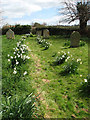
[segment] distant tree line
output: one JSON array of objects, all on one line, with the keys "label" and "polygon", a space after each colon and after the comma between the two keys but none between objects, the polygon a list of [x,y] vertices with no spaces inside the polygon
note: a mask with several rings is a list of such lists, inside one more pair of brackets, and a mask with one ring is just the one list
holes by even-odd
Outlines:
[{"label": "distant tree line", "polygon": [[30,33],[31,29],[31,25],[24,25],[16,24],[18,25],[13,26],[15,25],[4,25],[2,28],[2,35],[5,35],[6,33],[9,29],[13,30],[15,34],[19,35],[23,34],[27,34]]}]

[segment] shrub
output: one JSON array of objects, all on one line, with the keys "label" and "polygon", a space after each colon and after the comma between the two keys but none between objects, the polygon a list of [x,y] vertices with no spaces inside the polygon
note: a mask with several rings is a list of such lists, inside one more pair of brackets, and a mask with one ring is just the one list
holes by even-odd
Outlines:
[{"label": "shrub", "polygon": [[21,97],[19,100],[18,97],[14,96],[15,97],[8,96],[10,97],[6,97],[6,101],[4,101],[4,103],[2,105],[2,120],[4,120],[8,119],[9,120],[9,119],[14,120],[18,119],[17,120],[23,119],[21,120],[30,119],[31,119],[35,113],[35,112],[37,109],[35,105],[36,100],[35,99],[35,98],[32,93],[31,94],[25,97],[26,98]]}]

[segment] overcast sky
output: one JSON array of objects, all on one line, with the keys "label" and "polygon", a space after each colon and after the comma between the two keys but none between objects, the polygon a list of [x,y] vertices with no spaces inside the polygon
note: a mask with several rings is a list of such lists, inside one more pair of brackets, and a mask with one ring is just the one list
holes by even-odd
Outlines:
[{"label": "overcast sky", "polygon": [[[0,4],[0,8],[1,7],[3,12],[2,13],[3,19],[4,19],[2,23],[2,24],[6,24],[6,23],[14,25],[17,24],[31,24],[35,22],[38,22],[42,24],[44,22],[46,22],[48,26],[49,25],[57,25],[59,24],[59,20],[63,17],[59,15],[58,9],[63,6],[62,5],[61,2],[65,0],[1,0]],[[78,21],[74,22],[71,24],[78,24]],[[76,0],[72,0],[73,2],[78,1]],[[67,23],[63,23],[66,24],[67,26]],[[60,24],[62,24],[61,22]]]}]

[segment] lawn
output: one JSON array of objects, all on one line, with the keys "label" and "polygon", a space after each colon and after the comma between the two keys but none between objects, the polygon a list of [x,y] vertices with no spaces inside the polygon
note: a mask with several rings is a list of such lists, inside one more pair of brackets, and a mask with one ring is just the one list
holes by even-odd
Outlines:
[{"label": "lawn", "polygon": [[[88,44],[85,42],[85,44],[86,45],[75,48],[63,47],[64,43],[68,41],[70,39],[63,36],[52,36],[46,41],[50,43],[50,45],[49,49],[45,50],[37,41],[35,36],[33,37],[27,37],[25,43],[28,47],[28,55],[30,59],[26,64],[22,64],[21,67],[22,70],[16,77],[12,75],[12,71],[9,67],[8,63],[8,59],[7,55],[9,54],[13,54],[12,48],[16,46],[17,41],[22,37],[18,35],[16,35],[14,40],[8,40],[7,41],[6,36],[2,36],[2,77],[3,75],[2,84],[2,88],[3,96],[12,96],[17,95],[18,97],[22,96],[24,97],[29,94],[33,91],[35,96],[39,96],[35,99],[37,99],[38,105],[37,104],[38,110],[38,116],[44,118],[88,118],[89,116],[89,97],[90,97],[86,90],[83,90],[83,89],[82,85],[88,74]],[[66,53],[68,52],[70,56],[76,60],[81,58],[81,61],[78,67],[76,72],[71,74],[61,74],[63,70],[63,66],[66,65],[66,61],[61,64],[57,65],[53,65],[53,63],[56,59],[57,55],[62,53],[62,51]],[[24,77],[23,78],[22,71],[28,70],[28,74]],[[89,41],[89,38],[82,38],[81,41]],[[5,101],[5,97],[3,97],[3,101]]]}]

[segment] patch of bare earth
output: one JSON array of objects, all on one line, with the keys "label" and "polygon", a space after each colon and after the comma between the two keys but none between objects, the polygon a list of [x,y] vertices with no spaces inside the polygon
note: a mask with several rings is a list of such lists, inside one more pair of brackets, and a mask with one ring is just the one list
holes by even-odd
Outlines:
[{"label": "patch of bare earth", "polygon": [[50,80],[46,79],[42,79],[42,81],[46,83],[50,83]]}]

